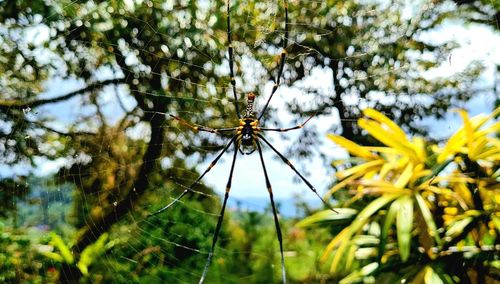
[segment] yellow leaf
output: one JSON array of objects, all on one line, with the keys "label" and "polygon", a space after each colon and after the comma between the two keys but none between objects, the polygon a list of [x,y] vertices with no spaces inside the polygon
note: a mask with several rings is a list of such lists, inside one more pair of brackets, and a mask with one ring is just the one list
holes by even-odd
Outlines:
[{"label": "yellow leaf", "polygon": [[400,176],[395,184],[395,187],[400,188],[405,188],[413,174],[413,163],[409,162],[406,167]]},{"label": "yellow leaf", "polygon": [[383,114],[373,109],[369,108],[370,109],[365,109],[363,112],[364,115],[382,124],[384,124],[391,130],[392,130],[394,136],[399,139],[402,140],[407,140],[406,135],[402,129],[391,120]]},{"label": "yellow leaf", "polygon": [[337,191],[340,189],[344,188],[348,183],[362,176],[364,174],[362,173],[357,173],[345,179],[338,183],[329,190],[325,196],[325,199],[327,199]]},{"label": "yellow leaf", "polygon": [[392,183],[387,181],[373,180],[362,180],[357,183],[365,187],[363,190],[363,193],[367,194],[380,193],[384,193],[397,194],[399,195],[404,194],[408,194],[411,192],[398,187],[397,187],[393,184]]},{"label": "yellow leaf", "polygon": [[495,161],[499,159],[500,157],[500,148],[491,148],[484,151],[485,152],[478,153],[474,156],[475,160],[486,160]]},{"label": "yellow leaf", "polygon": [[482,151],[486,150],[487,148],[488,141],[487,137],[483,136],[481,136],[473,138],[473,142],[469,143],[471,144],[468,154],[468,156],[473,160],[477,160],[477,156],[482,153]]},{"label": "yellow leaf", "polygon": [[486,128],[476,132],[477,134],[482,136],[487,135],[492,133],[496,133],[500,132],[500,122],[495,122],[490,126]]},{"label": "yellow leaf", "polygon": [[418,157],[420,162],[424,162],[426,159],[426,155],[425,142],[423,138],[421,137],[415,137],[413,140],[413,141],[412,145]]},{"label": "yellow leaf", "polygon": [[344,148],[350,153],[358,157],[364,158],[367,159],[373,159],[377,158],[377,156],[373,154],[368,150],[364,149],[364,147],[341,136],[331,134],[327,134],[328,138],[330,139],[335,143]]},{"label": "yellow leaf", "polygon": [[363,193],[361,192],[358,193],[354,196],[345,202],[344,201],[344,206],[347,207],[351,206],[353,203],[359,200],[363,197]]},{"label": "yellow leaf", "polygon": [[60,254],[48,251],[43,251],[39,253],[51,259],[51,261],[61,262],[61,263],[66,261],[64,259]]},{"label": "yellow leaf", "polygon": [[405,155],[409,157],[414,160],[419,160],[415,152],[410,145],[406,138],[403,140],[399,140],[399,138],[395,136],[390,132],[384,129],[376,122],[362,118],[357,121],[359,126],[367,131],[375,138],[379,141],[388,146],[396,149],[400,151],[400,153]]},{"label": "yellow leaf", "polygon": [[385,180],[388,174],[393,168],[391,164],[389,163],[385,163],[382,167],[379,173],[379,176],[381,180]]},{"label": "yellow leaf", "polygon": [[[464,119],[464,126],[462,127],[450,138],[438,157],[438,162],[442,162],[447,159],[450,155],[454,155],[457,153],[468,153],[462,149],[463,145],[470,142],[468,141],[470,140],[467,136],[471,135],[469,131],[475,131],[482,135],[483,131],[476,131],[490,119],[496,117],[500,112],[500,106],[494,112],[487,116],[483,115],[479,115],[469,119],[468,118],[463,111],[459,111]],[[493,130],[499,126],[493,125]],[[488,133],[486,131],[484,134]]]},{"label": "yellow leaf", "polygon": [[335,253],[334,257],[331,264],[330,271],[334,274],[341,270],[340,269],[339,264],[341,259],[344,254],[350,243],[349,239],[346,239],[341,243],[339,247]]},{"label": "yellow leaf", "polygon": [[457,215],[458,213],[458,208],[456,207],[445,207],[444,210],[444,214],[451,215]]},{"label": "yellow leaf", "polygon": [[473,140],[474,138],[473,129],[469,119],[468,115],[466,111],[462,109],[463,110],[459,110],[459,114],[461,115],[464,125],[463,127],[465,131],[465,135],[468,151],[469,155],[472,152],[473,148]]},{"label": "yellow leaf", "polygon": [[305,227],[323,223],[328,222],[332,222],[340,220],[346,220],[350,219],[358,213],[355,209],[347,208],[335,208],[336,212],[333,212],[331,209],[320,211],[302,220],[295,225],[297,227]]},{"label": "yellow leaf", "polygon": [[[448,200],[452,199],[457,201],[461,207],[465,210],[469,209],[468,208],[466,201],[463,199],[461,195],[454,191],[450,189],[446,188],[442,188],[434,186],[429,186],[424,188],[427,190],[443,196]],[[424,187],[419,187],[422,188]]]},{"label": "yellow leaf", "polygon": [[432,170],[428,169],[425,169],[425,165],[421,163],[419,164],[418,164],[414,167],[413,172],[411,179],[412,180],[416,180],[421,177],[425,177],[430,175],[431,173],[432,175]]},{"label": "yellow leaf", "polygon": [[354,174],[358,173],[362,173],[364,174],[370,171],[372,168],[380,166],[386,162],[380,159],[378,160],[370,161],[339,172],[336,174],[339,179],[343,179]]},{"label": "yellow leaf", "polygon": [[440,277],[439,276],[430,266],[426,266],[425,270],[424,283],[427,284],[444,284]]},{"label": "yellow leaf", "polygon": [[500,159],[500,153],[498,154],[494,154],[489,156],[488,159],[488,160],[495,161],[499,161]]},{"label": "yellow leaf", "polygon": [[346,227],[346,228],[336,235],[336,237],[330,241],[321,257],[321,261],[324,262],[341,241],[350,238],[350,227]]},{"label": "yellow leaf", "polygon": [[442,242],[438,232],[437,229],[436,225],[433,218],[434,217],[431,212],[422,196],[418,193],[415,193],[415,197],[417,201],[418,206],[426,224],[428,229],[426,232],[430,237],[434,238],[434,239],[439,246]]},{"label": "yellow leaf", "polygon": [[437,177],[436,176],[435,181],[444,181],[452,183],[473,183],[475,180],[472,178],[465,176],[453,175],[450,175],[442,177]]},{"label": "yellow leaf", "polygon": [[392,182],[383,180],[361,180],[356,183],[367,187],[384,187],[393,188],[399,190],[400,188],[395,187],[395,186]]},{"label": "yellow leaf", "polygon": [[375,168],[367,172],[363,177],[365,179],[373,179],[378,173],[378,168],[379,167]]},{"label": "yellow leaf", "polygon": [[410,193],[408,190],[406,190],[394,187],[371,187],[367,188],[364,188],[363,191],[364,194],[378,195],[383,194],[391,194],[406,195]]},{"label": "yellow leaf", "polygon": [[390,147],[386,147],[368,146],[364,146],[363,148],[367,150],[382,153],[396,155],[400,155],[400,151],[399,151],[396,149]]},{"label": "yellow leaf", "polygon": [[466,183],[457,183],[453,185],[453,189],[461,198],[461,199],[465,201],[467,205],[466,208],[470,207],[468,206],[473,206],[473,202],[472,195],[470,191],[467,187]]}]

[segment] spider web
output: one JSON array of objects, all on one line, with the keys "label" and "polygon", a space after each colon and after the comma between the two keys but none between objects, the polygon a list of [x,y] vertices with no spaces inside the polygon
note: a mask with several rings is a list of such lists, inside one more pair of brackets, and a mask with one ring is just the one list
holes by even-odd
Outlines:
[{"label": "spider web", "polygon": [[[200,277],[202,270],[194,263],[203,263],[207,256],[220,206],[220,197],[228,177],[232,150],[228,151],[213,170],[195,188],[192,197],[181,200],[171,210],[149,218],[145,216],[168,203],[182,190],[188,187],[197,176],[192,169],[202,172],[228,140],[211,134],[199,133],[194,136],[190,130],[168,119],[164,125],[166,138],[161,148],[168,149],[169,156],[160,156],[153,172],[159,172],[164,182],[158,182],[156,177],[150,177],[151,188],[145,194],[147,202],[141,202],[111,229],[105,252],[92,268],[98,270],[97,274],[111,271],[115,282],[136,281],[123,272],[132,267],[138,274],[145,273],[143,281],[159,282],[163,279],[176,283],[193,283]],[[238,157],[230,200],[216,254],[209,273],[229,277],[223,263],[224,259],[237,259],[236,255],[243,255],[256,265],[263,263],[274,265],[269,272],[276,275],[267,279],[278,279],[279,255],[263,174],[257,154]],[[36,168],[28,168],[24,165],[6,169],[7,175],[22,175],[33,170],[39,177],[25,181],[32,188],[29,196],[24,196],[18,222],[25,227],[37,227],[41,238],[48,238],[48,231],[56,230],[68,238],[77,232],[70,224],[76,214],[92,214],[100,204],[86,203],[91,200],[99,200],[102,192],[82,192],[80,196],[75,195],[74,179],[86,179],[89,173],[77,168],[93,160],[112,159],[107,152],[114,143],[105,143],[100,151],[70,154],[53,160],[36,158]],[[281,51],[276,42],[281,40],[283,29],[283,8],[275,3],[263,3],[262,7],[252,1],[236,1],[231,8],[233,29],[237,83],[240,107],[244,105],[244,95],[252,90],[259,93],[256,110],[261,110],[273,84],[268,77],[274,77],[277,71],[276,59]],[[383,37],[372,39],[366,50],[348,52],[345,57],[329,59],[316,48],[302,44],[303,37],[323,37],[335,31],[322,29],[322,22],[301,22],[293,17],[296,11],[291,11],[289,45],[296,48],[288,61],[301,61],[309,69],[304,79],[295,82],[293,73],[285,66],[284,80],[274,97],[264,123],[267,127],[276,126],[285,127],[295,125],[306,119],[289,112],[289,105],[300,105],[303,110],[314,111],[330,94],[335,92],[331,71],[307,60],[311,54],[325,60],[348,61],[370,56],[379,51],[374,46],[382,43]],[[191,122],[220,127],[236,122],[228,80],[229,66],[224,44],[218,44],[217,48],[224,49],[224,59],[218,54],[206,54],[215,74],[221,80],[199,83],[179,78],[174,74],[164,75],[163,82],[196,87],[201,95],[181,94],[158,94],[139,89],[134,92],[147,96],[168,98],[173,101],[170,111],[154,113],[160,115],[175,114]],[[86,96],[77,96],[54,105],[22,109],[28,121],[51,118],[46,125],[56,131],[65,132],[69,129],[92,132],[100,128],[96,118],[99,114],[110,127],[116,125],[124,115],[137,107],[130,90],[122,85],[108,85],[98,92],[94,102],[100,109],[91,106]],[[332,159],[346,157],[346,153],[329,144],[325,136],[340,129],[340,116],[333,112],[312,121],[306,126],[319,134],[307,136],[300,130],[283,135],[270,133],[269,138],[278,149],[291,155],[291,159],[322,194],[332,182],[333,169],[325,167]],[[306,201],[313,207],[319,207],[320,202],[303,184],[294,182],[294,174],[270,151],[265,151],[265,158],[276,199],[281,205],[281,219],[300,217],[291,206],[294,196]],[[233,249],[229,244],[238,243],[237,234],[228,231],[242,228],[246,214],[252,211],[266,213],[260,229],[269,236],[250,250]],[[39,98],[48,99],[80,89],[85,86],[79,78],[61,78],[66,71],[56,68],[44,84]],[[138,122],[124,133],[107,132],[107,142],[127,138],[137,141],[139,145],[127,144],[127,152],[141,152],[144,146],[140,141],[149,141],[151,133],[146,122]],[[36,45],[43,43],[50,33],[44,26],[55,14],[41,20],[38,25],[27,32],[27,40]],[[103,67],[92,75],[97,82],[119,78],[126,75]],[[291,1],[292,7],[311,13],[322,6],[323,1]],[[71,21],[77,27],[94,18],[96,6],[89,5],[89,10]],[[176,62],[183,68],[203,73],[207,66],[194,63],[187,57]],[[251,274],[253,269],[230,277],[228,281],[256,281],[264,276]],[[311,155],[307,158],[295,155],[293,150],[298,142],[312,144]],[[199,1],[200,21],[214,21],[208,13],[211,4],[207,1]],[[205,38],[225,42],[225,33],[212,34],[196,27],[193,31]],[[135,32],[135,36],[145,32],[151,37],[160,33],[157,28],[144,21],[141,29]],[[294,256],[291,238],[285,238],[285,249],[288,253],[287,262],[298,262],[301,256]],[[175,36],[183,41],[185,49],[201,53],[185,34],[180,33]],[[342,99],[351,104],[368,107],[368,103],[353,97],[334,98],[331,104]],[[95,40],[95,44],[105,49],[118,48],[121,44]],[[41,60],[59,60],[40,48],[37,57]],[[378,10],[362,10],[351,18],[373,16]],[[411,66],[395,66],[385,74],[406,72]],[[186,100],[196,106],[205,105],[205,112],[198,108],[176,107]],[[364,81],[383,74],[361,74],[353,80]],[[123,161],[119,168],[140,166],[134,159]],[[65,38],[75,36],[78,30],[62,27]],[[98,175],[110,175],[109,169],[105,167],[91,170]],[[68,10],[79,5],[76,1],[64,4],[63,9]],[[152,266],[173,267],[156,274]],[[153,53],[147,44],[137,49]],[[136,56],[130,53],[127,59],[133,65]],[[201,199],[213,206],[203,206],[195,200]],[[81,205],[75,209],[73,204],[79,197]],[[285,221],[282,225],[285,232],[291,226]],[[253,7],[259,12],[253,14],[245,7]],[[317,97],[305,94],[313,88]],[[73,171],[60,170],[77,164]],[[123,195],[116,194],[115,207]],[[111,197],[101,204],[105,210]],[[142,21],[139,17],[131,16],[131,20]],[[170,52],[179,54],[184,50],[180,49]],[[179,160],[183,160],[186,165],[178,166]],[[423,8],[428,10],[435,8],[430,5]],[[89,54],[87,60],[92,61],[93,55]],[[166,1],[165,6],[176,4]],[[487,103],[494,103],[488,96]],[[56,183],[61,179],[68,183]]]}]

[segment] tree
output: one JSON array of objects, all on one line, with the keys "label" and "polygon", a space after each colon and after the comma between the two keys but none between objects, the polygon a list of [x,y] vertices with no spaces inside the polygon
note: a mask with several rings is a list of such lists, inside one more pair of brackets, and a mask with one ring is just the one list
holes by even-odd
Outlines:
[{"label": "tree", "polygon": [[[2,63],[2,98],[0,102],[1,117],[4,122],[0,138],[7,147],[0,152],[9,164],[34,163],[33,158],[39,156],[51,159],[66,157],[69,165],[59,173],[63,180],[75,182],[80,195],[98,191],[98,197],[84,204],[77,202],[76,210],[81,215],[78,223],[80,231],[72,249],[76,257],[134,208],[151,184],[152,174],[158,171],[160,159],[172,156],[183,139],[165,140],[169,132],[182,137],[166,120],[165,112],[198,112],[212,108],[214,112],[223,113],[224,105],[204,104],[225,94],[209,90],[206,85],[216,87],[214,69],[223,56],[218,38],[210,36],[211,26],[199,17],[206,19],[218,5],[201,11],[194,3],[176,4],[170,7],[159,1],[130,5],[123,2],[64,2],[50,3],[43,1],[28,2],[5,1],[0,4],[2,26],[10,32],[1,34]],[[39,111],[44,107],[50,110],[77,98],[81,100],[81,109],[92,109],[90,114],[81,113],[71,124],[53,126],[49,112]],[[45,81],[56,77],[76,81],[80,89],[45,99],[40,92]],[[150,134],[138,140],[130,139],[125,133],[135,127],[146,127]],[[113,96],[120,109],[111,117],[105,113],[105,100]],[[65,281],[74,282],[81,276],[74,266],[61,275],[68,277]],[[32,29],[49,34],[46,38],[28,35]],[[222,25],[222,18],[211,25]]]},{"label": "tree", "polygon": [[16,212],[16,207],[15,205],[19,199],[22,199],[27,193],[27,187],[24,179],[18,180],[10,178],[7,178],[0,180],[0,217],[6,217],[10,215],[12,211]]},{"label": "tree", "polygon": [[471,21],[483,24],[490,25],[494,28],[498,30],[500,29],[500,5],[498,2],[483,0],[479,1],[463,0],[454,0],[453,2],[458,6],[463,9],[465,14],[469,16]]},{"label": "tree", "polygon": [[[289,16],[291,29],[289,40],[287,63],[285,67],[285,83],[300,88],[303,96],[300,100],[290,102],[289,109],[298,115],[309,115],[316,112],[320,115],[330,115],[339,116],[341,125],[336,126],[336,132],[351,140],[361,142],[360,130],[356,123],[361,114],[360,107],[370,107],[382,112],[408,131],[424,134],[427,130],[419,124],[420,119],[427,117],[442,118],[450,108],[460,106],[479,92],[474,89],[474,82],[482,68],[478,62],[473,63],[465,70],[452,76],[425,76],[426,72],[448,62],[450,54],[457,45],[453,41],[437,44],[425,39],[424,34],[441,26],[448,20],[459,16],[450,1],[430,2],[426,1],[412,2],[411,15],[406,13],[408,3],[403,1],[377,2],[340,1],[332,0],[319,2],[313,1],[290,1]],[[270,49],[279,50],[281,35],[271,29],[261,28],[249,31],[245,21],[236,19],[234,33],[238,40],[250,44],[255,41],[265,43],[257,46],[256,56],[264,66],[274,67],[279,62],[268,55]],[[253,19],[258,27],[267,27],[268,19],[262,16],[270,8],[250,5],[238,8],[240,17]],[[300,154],[307,154],[313,132],[304,128],[305,133],[295,147]],[[331,76],[329,82],[321,77],[322,82],[309,86],[301,80],[312,76],[313,71],[322,70]],[[283,30],[282,19],[274,8],[271,13],[277,15],[272,25]],[[286,93],[282,90],[277,96],[287,97]],[[462,12],[462,17],[471,17]],[[259,92],[264,94],[264,87]],[[245,34],[245,38],[237,37]]]}]

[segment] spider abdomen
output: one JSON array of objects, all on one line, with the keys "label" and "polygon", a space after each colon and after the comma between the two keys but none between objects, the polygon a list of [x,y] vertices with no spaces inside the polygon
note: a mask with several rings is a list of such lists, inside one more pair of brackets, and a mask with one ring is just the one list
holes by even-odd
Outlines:
[{"label": "spider abdomen", "polygon": [[242,131],[241,141],[242,145],[247,146],[252,146],[253,144],[253,129],[251,128],[244,127]]},{"label": "spider abdomen", "polygon": [[[255,151],[256,143],[255,144],[256,138],[256,134],[259,130],[258,125],[258,120],[252,117],[245,117],[240,120],[240,125],[237,134],[239,145],[242,146],[242,150],[245,154],[249,154]],[[243,150],[244,147],[247,151]]]}]

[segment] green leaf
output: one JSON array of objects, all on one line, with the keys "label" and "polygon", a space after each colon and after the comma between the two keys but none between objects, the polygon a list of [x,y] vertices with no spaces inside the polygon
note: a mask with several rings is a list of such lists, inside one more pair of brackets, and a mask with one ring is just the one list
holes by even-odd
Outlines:
[{"label": "green leaf", "polygon": [[471,217],[467,217],[452,223],[448,228],[449,229],[445,232],[445,236],[448,238],[453,238],[463,232],[463,229],[475,218]]},{"label": "green leaf", "polygon": [[354,237],[353,236],[352,242],[358,246],[362,246],[377,245],[379,244],[379,238],[375,236],[371,235],[358,235]]},{"label": "green leaf", "polygon": [[64,262],[64,259],[60,254],[52,252],[44,251],[39,253],[43,255],[46,257],[51,259],[52,261],[61,262],[61,263]]},{"label": "green leaf", "polygon": [[91,245],[88,246],[82,251],[80,259],[78,263],[77,262],[77,266],[84,276],[88,274],[88,267],[95,261],[97,257],[105,251],[105,247],[108,236],[108,233],[103,233],[105,234],[101,235],[97,241]]},{"label": "green leaf", "polygon": [[373,259],[377,254],[377,249],[374,247],[361,247],[363,248],[359,248],[355,251],[354,255],[357,260],[366,260]]},{"label": "green leaf", "polygon": [[316,224],[335,221],[352,219],[356,214],[358,210],[347,208],[334,208],[338,212],[334,212],[331,210],[326,210],[320,211],[302,220],[295,225],[298,227],[307,227]]},{"label": "green leaf", "polygon": [[492,215],[492,220],[494,225],[497,231],[498,229],[500,232],[500,217],[495,216],[497,215]]},{"label": "green leaf", "polygon": [[64,242],[61,237],[54,232],[51,232],[51,243],[59,250],[62,257],[67,264],[71,264],[74,262],[74,258],[69,248]]},{"label": "green leaf", "polygon": [[397,235],[399,251],[401,258],[403,262],[407,261],[410,255],[411,235],[411,230],[413,226],[413,199],[409,196],[401,196],[396,202],[400,203],[399,204],[399,209],[397,213]]},{"label": "green leaf", "polygon": [[341,280],[340,280],[339,284],[350,283],[358,282],[362,280],[362,278],[367,276],[374,272],[378,267],[380,265],[376,262],[373,262],[350,274]]},{"label": "green leaf", "polygon": [[368,204],[356,217],[352,223],[348,228],[347,226],[348,232],[346,235],[344,240],[342,240],[340,245],[338,249],[335,254],[331,267],[331,271],[334,273],[338,272],[340,267],[339,266],[340,261],[346,250],[350,241],[351,236],[356,233],[370,220],[372,215],[388,203],[401,195],[399,194],[385,194]]},{"label": "green leaf", "polygon": [[331,266],[331,271],[335,276],[341,269],[340,264],[343,257],[347,257],[347,259],[343,262],[347,263],[348,262],[349,254],[345,255],[345,252],[350,245],[350,241],[349,239],[352,231],[350,231],[348,235],[348,239],[343,240],[334,255]]},{"label": "green leaf", "polygon": [[424,283],[429,284],[444,284],[442,280],[437,273],[433,270],[431,266],[427,266],[425,270]]},{"label": "green leaf", "polygon": [[379,250],[378,261],[380,262],[384,252],[387,241],[388,234],[389,230],[393,223],[395,219],[400,206],[399,202],[393,202],[390,207],[385,218],[380,238]]},{"label": "green leaf", "polygon": [[400,196],[400,194],[385,194],[370,203],[358,214],[353,222],[350,226],[352,233],[357,232],[365,224],[369,221],[371,216],[381,208],[393,200]]},{"label": "green leaf", "polygon": [[347,250],[345,265],[345,271],[351,271],[352,269],[353,264],[355,260],[355,257],[356,253],[359,249],[360,248],[356,245],[352,243],[351,242],[351,247],[350,245],[348,252]]},{"label": "green leaf", "polygon": [[450,163],[454,161],[454,157],[453,157],[441,163],[438,163],[432,167],[431,172],[432,173],[428,175],[420,178],[416,181],[417,186],[418,185],[420,185],[426,182],[439,175]]},{"label": "green leaf", "polygon": [[431,264],[431,266],[435,274],[437,274],[443,283],[448,284],[454,284],[457,282],[455,281],[454,281],[452,276],[446,272],[446,271],[443,267],[443,263],[438,263],[440,262]]},{"label": "green leaf", "polygon": [[417,203],[419,207],[428,229],[427,232],[436,242],[440,247],[442,245],[442,241],[437,230],[436,224],[435,223],[431,212],[422,196],[418,193],[415,193],[415,197],[417,201]]}]

